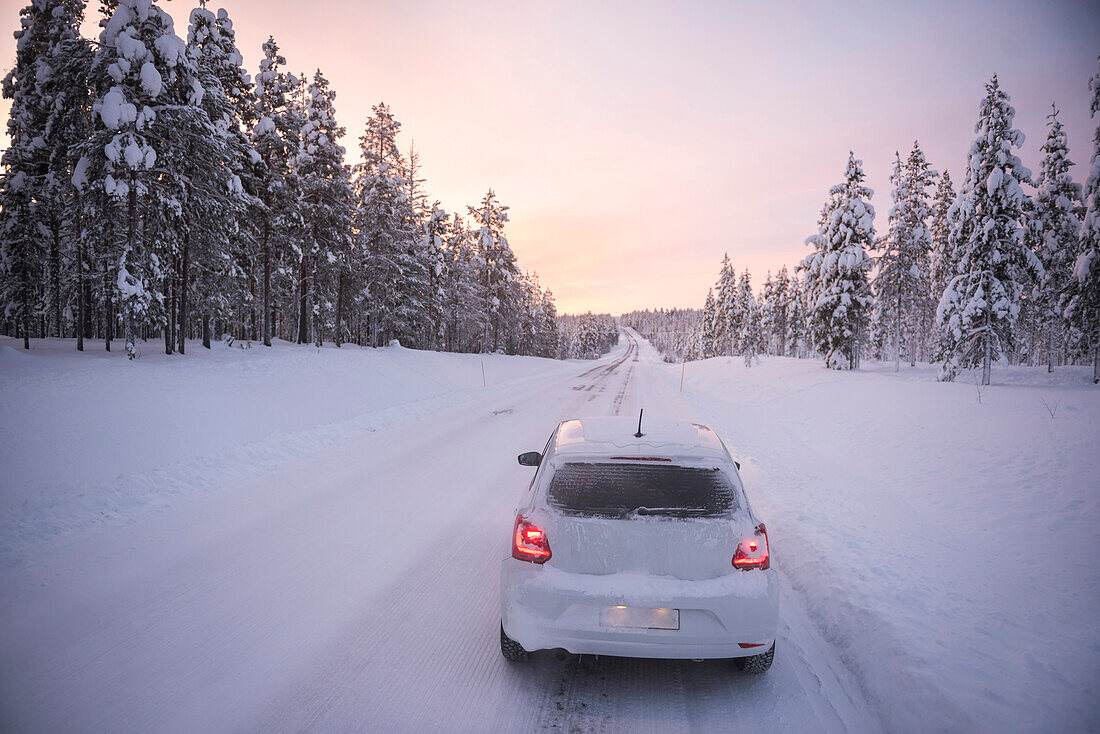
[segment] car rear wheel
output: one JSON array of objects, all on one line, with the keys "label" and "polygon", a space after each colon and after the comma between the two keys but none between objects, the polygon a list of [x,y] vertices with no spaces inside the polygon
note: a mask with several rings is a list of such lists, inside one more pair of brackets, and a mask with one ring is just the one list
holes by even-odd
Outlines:
[{"label": "car rear wheel", "polygon": [[500,640],[501,652],[504,658],[512,662],[519,662],[526,661],[530,654],[517,642],[513,640],[504,632],[502,623],[501,622],[500,635]]},{"label": "car rear wheel", "polygon": [[773,644],[766,653],[745,657],[735,659],[736,666],[741,670],[747,673],[754,674],[761,674],[767,672],[770,668],[773,661],[775,646],[774,641]]}]

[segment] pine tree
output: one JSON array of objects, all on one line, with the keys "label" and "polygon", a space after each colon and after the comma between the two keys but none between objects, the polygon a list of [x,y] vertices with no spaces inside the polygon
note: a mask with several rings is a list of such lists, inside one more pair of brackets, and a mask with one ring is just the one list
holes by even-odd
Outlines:
[{"label": "pine tree", "polygon": [[44,129],[46,100],[42,100],[35,82],[38,61],[45,53],[46,14],[41,4],[33,3],[21,11],[21,28],[15,32],[17,47],[16,64],[3,81],[3,96],[12,102],[7,128],[10,144],[1,157],[4,172],[0,187],[0,210],[3,220],[0,258],[5,314],[16,318],[20,325],[25,349],[30,349],[31,316],[38,311],[38,286],[45,270],[46,256],[39,233],[40,216],[33,205],[46,174],[46,151],[39,150],[36,140]]},{"label": "pine tree", "polygon": [[368,308],[370,312],[372,343],[377,346],[393,338],[411,340],[418,329],[427,287],[426,264],[415,257],[415,234],[410,228],[411,222],[404,162],[395,141],[401,126],[385,103],[375,105],[360,141],[361,161],[355,168],[353,184],[357,206],[355,226],[359,237],[358,247],[366,253]]},{"label": "pine tree", "polygon": [[117,277],[112,285],[123,311],[128,357],[137,357],[137,320],[154,317],[165,296],[159,289],[164,277],[164,253],[175,248],[175,239],[167,229],[167,220],[178,214],[178,202],[164,193],[176,190],[184,173],[179,167],[181,159],[173,150],[194,129],[190,123],[201,123],[202,88],[184,43],[174,32],[172,18],[154,3],[141,0],[121,0],[103,27],[92,73],[97,95],[93,108],[95,125],[89,140],[80,147],[83,156],[73,177],[88,182],[93,195],[90,215],[102,217],[109,209],[117,210],[122,231],[109,230],[108,255],[117,262]]},{"label": "pine tree", "polygon": [[895,371],[899,370],[903,342],[907,344],[911,365],[916,359],[916,341],[927,328],[929,307],[928,266],[932,244],[927,222],[932,215],[927,190],[936,174],[929,167],[917,142],[904,164],[897,153],[891,180],[894,187],[892,194],[894,203],[889,214],[889,231],[877,243],[880,254],[877,261],[874,287],[878,312],[890,323],[895,361]]},{"label": "pine tree", "polygon": [[488,316],[486,333],[483,342],[483,351],[497,352],[504,346],[501,339],[504,323],[513,312],[515,301],[512,283],[518,274],[514,255],[503,232],[504,226],[508,219],[507,206],[500,204],[491,188],[477,207],[469,206],[467,211],[478,228],[477,241],[479,254],[484,264],[483,281],[483,291],[485,299],[485,311]]},{"label": "pine tree", "polygon": [[[945,170],[941,175],[934,195],[930,228],[932,246],[929,265],[929,274],[932,304],[935,309],[954,274],[955,260],[951,245],[950,234],[952,227],[951,212],[956,198],[949,173]],[[947,348],[945,333],[935,318],[934,312],[931,334],[933,345],[932,358],[941,361]]]},{"label": "pine tree", "polygon": [[804,284],[802,279],[796,275],[791,278],[786,338],[786,350],[792,356],[798,358],[802,357],[808,333],[808,314],[806,306],[806,297]]},{"label": "pine tree", "polygon": [[440,207],[440,203],[436,201],[432,206],[430,214],[423,224],[423,238],[420,250],[426,254],[428,275],[428,291],[425,303],[427,310],[425,315],[430,329],[428,348],[438,348],[444,341],[446,331],[445,316],[447,295],[445,285],[447,278],[446,270],[448,262],[444,247],[444,238],[448,235],[450,228],[450,215]]},{"label": "pine tree", "polygon": [[262,274],[263,345],[270,346],[274,327],[275,279],[280,273],[282,263],[289,258],[290,234],[299,226],[297,181],[292,169],[292,157],[297,151],[301,121],[292,99],[299,80],[281,69],[286,63],[273,37],[263,43],[263,54],[255,85],[256,100],[255,121],[251,130],[251,142],[257,154],[253,157],[256,194],[263,205],[256,211],[259,219],[257,224]]},{"label": "pine tree", "polygon": [[[1078,246],[1078,255],[1074,262],[1073,277],[1063,298],[1063,314],[1081,334],[1093,358],[1094,382],[1100,383],[1100,124],[1094,136],[1094,147],[1090,162],[1090,171],[1085,185],[1084,196],[1086,208]],[[1090,111],[1094,118],[1100,110],[1100,68],[1089,81],[1089,88],[1092,92]]]},{"label": "pine tree", "polygon": [[[0,293],[5,313],[20,325],[25,348],[29,348],[30,318],[41,302],[49,316],[51,334],[62,336],[66,261],[81,259],[78,238],[79,217],[71,177],[76,162],[69,149],[87,135],[87,117],[90,101],[87,89],[87,75],[91,57],[89,43],[78,35],[85,5],[78,0],[38,0],[21,11],[21,28],[14,33],[17,43],[16,63],[3,82],[3,97],[13,100],[8,123],[9,145],[0,161],[4,170],[0,185]],[[76,319],[79,349],[83,348],[83,325],[82,272],[77,264],[78,315]]]},{"label": "pine tree", "polygon": [[829,200],[823,209],[819,222],[819,233],[808,238],[806,243],[815,246],[815,251],[803,260],[798,269],[805,274],[811,324],[816,348],[824,354],[826,365],[834,369],[851,369],[859,367],[859,347],[866,313],[873,301],[867,276],[871,263],[866,251],[874,240],[873,222],[874,210],[868,200],[873,194],[872,190],[863,185],[864,175],[861,162],[850,153],[844,183],[831,187]]},{"label": "pine tree", "polygon": [[719,319],[713,289],[708,289],[701,324],[702,358],[708,358],[717,355],[716,335],[718,332]]},{"label": "pine tree", "polygon": [[[484,261],[479,254],[473,235],[461,217],[456,215],[444,243],[445,263],[444,272],[445,276],[444,287],[447,294],[447,348],[451,351],[471,352],[482,350],[482,339],[488,327],[488,319],[482,287],[484,267]],[[565,354],[569,349],[564,339],[559,345],[559,354]]]},{"label": "pine tree", "polygon": [[766,353],[782,356],[786,353],[788,325],[792,283],[785,264],[774,279],[769,272],[766,278],[761,297],[758,303],[762,334],[762,350]]},{"label": "pine tree", "polygon": [[1067,342],[1060,305],[1063,295],[1069,287],[1081,226],[1076,214],[1081,201],[1081,186],[1072,180],[1068,170],[1073,164],[1068,158],[1068,142],[1061,123],[1057,118],[1058,110],[1052,106],[1047,138],[1042,147],[1044,155],[1036,185],[1033,215],[1029,224],[1029,244],[1043,266],[1043,275],[1032,294],[1040,313],[1041,327],[1046,345],[1048,372],[1053,371],[1055,341]]},{"label": "pine tree", "polygon": [[405,171],[404,175],[407,188],[406,196],[408,201],[409,213],[412,220],[411,227],[412,231],[421,232],[430,216],[431,211],[427,204],[427,193],[422,185],[427,181],[419,175],[422,167],[420,155],[413,140],[410,144],[408,157],[405,163]]},{"label": "pine tree", "polygon": [[[305,116],[299,135],[299,148],[294,164],[300,187],[300,209],[305,228],[305,238],[301,249],[300,310],[299,343],[306,343],[305,335],[312,329],[314,342],[319,348],[322,344],[324,312],[333,310],[337,344],[342,341],[344,280],[350,270],[353,199],[349,169],[343,164],[344,148],[337,142],[347,131],[336,123],[334,103],[336,94],[318,69],[307,89]],[[336,307],[326,296],[336,290]],[[325,276],[335,269],[335,280]]]},{"label": "pine tree", "polygon": [[[263,212],[263,203],[255,196],[259,182],[254,175],[256,153],[248,132],[256,122],[258,102],[251,79],[242,66],[243,59],[236,45],[233,23],[224,9],[214,13],[201,6],[191,11],[187,40],[188,52],[194,61],[204,90],[202,105],[213,128],[213,137],[221,142],[224,173],[227,183],[224,197],[218,196],[221,192],[207,187],[212,196],[193,200],[197,207],[188,221],[190,257],[182,258],[179,306],[179,352],[184,353],[189,317],[189,282],[183,274],[189,258],[204,276],[194,280],[195,309],[201,314],[203,346],[210,348],[212,318],[231,319],[235,305],[247,305],[249,338],[259,341],[261,328],[257,321],[255,292],[262,258],[256,247],[256,217],[244,217],[244,210]],[[194,173],[213,184],[208,166],[195,165]]]},{"label": "pine tree", "polygon": [[737,350],[737,338],[741,325],[741,315],[737,308],[738,286],[737,275],[731,264],[728,253],[724,253],[719,275],[715,287],[715,318],[712,324],[711,339],[713,356],[724,355],[732,356]]},{"label": "pine tree", "polygon": [[1023,134],[1012,127],[1014,112],[995,75],[987,85],[975,130],[978,135],[971,147],[968,162],[968,174],[951,214],[955,221],[951,234],[951,248],[955,254],[956,272],[941,299],[937,313],[938,321],[945,326],[948,347],[941,372],[941,379],[952,380],[960,367],[983,366],[982,385],[989,385],[992,360],[1012,346],[1024,280],[1028,275],[1041,276],[1042,266],[1025,244],[1025,232],[1020,223],[1025,197],[1020,183],[1030,181],[1030,173],[1011,151],[1023,143]]},{"label": "pine tree", "polygon": [[775,329],[772,318],[772,310],[776,302],[775,283],[769,270],[766,275],[759,302],[761,326],[763,336],[764,352],[768,354],[773,353],[773,338]]},{"label": "pine tree", "polygon": [[758,357],[763,348],[763,335],[761,325],[761,316],[759,307],[751,286],[751,277],[747,269],[742,272],[738,284],[736,303],[738,312],[740,316],[740,328],[737,339],[740,352],[744,357],[746,367],[750,367],[754,358]]}]

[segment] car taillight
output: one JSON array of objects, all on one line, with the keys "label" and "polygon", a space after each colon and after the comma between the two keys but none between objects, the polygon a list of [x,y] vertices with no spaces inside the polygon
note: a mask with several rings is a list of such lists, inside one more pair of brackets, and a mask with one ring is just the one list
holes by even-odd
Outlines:
[{"label": "car taillight", "polygon": [[551,557],[551,550],[545,532],[537,526],[520,515],[516,518],[513,535],[512,557],[517,559],[537,563],[543,563]]},{"label": "car taillight", "polygon": [[770,565],[768,540],[765,525],[761,524],[755,528],[754,535],[741,541],[738,545],[732,560],[732,565],[742,570],[763,569],[768,569]]}]

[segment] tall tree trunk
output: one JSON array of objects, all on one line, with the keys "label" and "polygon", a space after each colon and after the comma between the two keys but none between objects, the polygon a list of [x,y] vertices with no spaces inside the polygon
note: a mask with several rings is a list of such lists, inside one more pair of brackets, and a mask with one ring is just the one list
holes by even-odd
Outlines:
[{"label": "tall tree trunk", "polygon": [[76,264],[77,274],[77,306],[78,310],[76,327],[77,347],[77,351],[84,351],[85,321],[85,298],[83,248],[79,233],[78,232],[76,244],[76,252],[77,260]]},{"label": "tall tree trunk", "polygon": [[983,365],[982,386],[989,385],[990,381],[991,363],[991,344],[992,340],[991,329],[991,314],[987,306],[984,317],[985,327],[983,338]]},{"label": "tall tree trunk", "polygon": [[335,321],[335,329],[334,340],[337,347],[342,346],[343,336],[342,316],[343,312],[344,284],[344,268],[340,267],[338,273],[338,282]]},{"label": "tall tree trunk", "polygon": [[249,323],[250,339],[253,341],[259,341],[259,330],[256,307],[256,281],[254,269],[250,267],[248,276],[249,280],[249,292],[250,296],[249,307]]},{"label": "tall tree trunk", "polygon": [[900,290],[897,299],[896,306],[894,335],[895,357],[895,372],[900,372],[900,356],[901,334],[901,297]]},{"label": "tall tree trunk", "polygon": [[270,224],[265,221],[263,239],[263,345],[271,347],[272,312],[271,297],[271,266],[270,233]]},{"label": "tall tree trunk", "polygon": [[1047,358],[1048,374],[1053,372],[1054,360],[1054,334],[1055,326],[1052,320],[1048,320],[1047,347]]},{"label": "tall tree trunk", "polygon": [[104,324],[105,350],[111,352],[111,344],[114,334],[113,292],[110,280],[109,261],[105,257],[104,264],[104,289],[105,305]]},{"label": "tall tree trunk", "polygon": [[60,252],[60,225],[53,227],[53,240],[51,246],[51,293],[54,321],[54,336],[60,338],[62,333],[61,279],[60,274],[61,261]]},{"label": "tall tree trunk", "polygon": [[210,335],[210,317],[206,312],[202,316],[202,344],[204,348],[209,349],[211,348]]},{"label": "tall tree trunk", "polygon": [[310,276],[310,286],[309,290],[310,294],[309,307],[312,315],[314,338],[314,343],[317,348],[323,347],[323,332],[318,291],[320,263],[320,257],[315,255],[311,260],[312,270]]},{"label": "tall tree trunk", "polygon": [[30,282],[29,267],[23,268],[21,288],[23,333],[24,349],[29,351],[30,345]]},{"label": "tall tree trunk", "polygon": [[[129,178],[128,207],[127,256],[131,258],[134,254],[134,246],[136,235],[137,202],[136,197],[136,174],[131,170]],[[124,319],[126,351],[129,359],[135,359],[137,354],[136,345],[136,337],[134,329],[133,305],[131,297],[123,304],[124,312]]]},{"label": "tall tree trunk", "polygon": [[304,252],[300,258],[299,281],[299,310],[297,344],[304,344],[308,342],[309,323],[307,317],[307,256]]},{"label": "tall tree trunk", "polygon": [[860,365],[862,334],[862,312],[859,312],[856,317],[856,322],[855,339],[852,351],[852,369],[859,369]]},{"label": "tall tree trunk", "polygon": [[189,255],[190,231],[185,231],[181,259],[179,278],[179,308],[178,327],[179,333],[178,350],[181,355],[185,353],[186,330],[188,321],[188,300]]},{"label": "tall tree trunk", "polygon": [[171,273],[169,268],[164,277],[165,317],[164,334],[165,352],[167,356],[173,354],[174,332],[173,325],[175,305],[173,294],[173,286]]}]

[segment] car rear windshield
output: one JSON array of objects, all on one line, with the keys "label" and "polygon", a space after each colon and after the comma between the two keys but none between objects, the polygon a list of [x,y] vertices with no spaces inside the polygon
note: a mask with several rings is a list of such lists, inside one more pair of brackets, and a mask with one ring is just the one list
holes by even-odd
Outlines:
[{"label": "car rear windshield", "polygon": [[723,515],[735,509],[735,492],[728,477],[721,469],[644,464],[579,463],[565,463],[553,474],[547,497],[551,506],[567,514],[613,517],[627,517],[653,515],[671,517],[710,517]]}]

